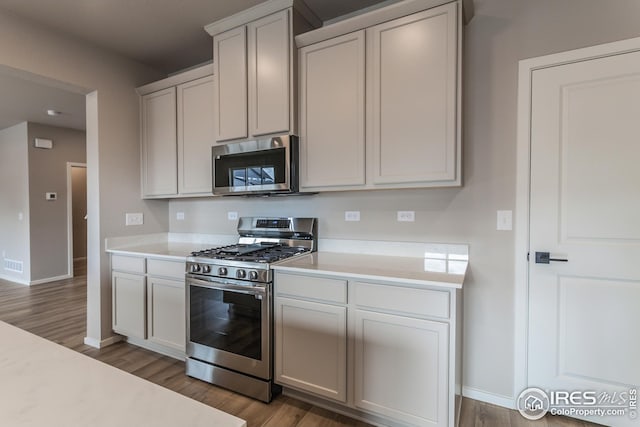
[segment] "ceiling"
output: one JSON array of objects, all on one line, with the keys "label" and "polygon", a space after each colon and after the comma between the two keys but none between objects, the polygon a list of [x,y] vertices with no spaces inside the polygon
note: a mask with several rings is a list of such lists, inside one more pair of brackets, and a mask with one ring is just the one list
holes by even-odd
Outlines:
[{"label": "ceiling", "polygon": [[[166,73],[170,73],[211,60],[212,56],[212,38],[205,32],[203,26],[256,5],[265,0],[57,0],[53,1],[33,0],[0,0],[0,8],[58,32],[83,40],[160,70]],[[342,15],[383,2],[383,0],[304,0],[322,21],[330,20]]]},{"label": "ceiling", "polygon": [[[66,89],[59,88],[45,82],[35,81],[25,75],[8,72],[0,67],[0,129],[4,129],[19,123],[26,121],[76,129],[85,130],[85,96],[81,94],[72,92]],[[47,115],[48,108],[61,112],[62,114],[54,117]]]},{"label": "ceiling", "polygon": [[[265,0],[46,0],[0,0],[0,12],[12,14],[54,31],[83,41],[152,67],[168,74],[212,60],[212,39],[202,28],[208,24],[256,5]],[[32,78],[14,73],[8,73],[0,67],[0,130],[24,121],[34,122],[78,129],[85,129],[85,97]],[[307,4],[322,21],[332,20],[340,16],[381,3],[393,2],[398,0],[304,0]],[[46,109],[55,109],[64,113],[52,118],[46,114]]]}]

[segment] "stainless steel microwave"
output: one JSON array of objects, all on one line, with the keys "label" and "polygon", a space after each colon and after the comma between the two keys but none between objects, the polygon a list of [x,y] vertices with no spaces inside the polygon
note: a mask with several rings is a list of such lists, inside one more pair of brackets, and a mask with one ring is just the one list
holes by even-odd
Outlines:
[{"label": "stainless steel microwave", "polygon": [[292,194],[298,192],[298,138],[293,135],[283,135],[268,138],[236,143],[232,143],[212,147],[213,195],[253,195]]}]

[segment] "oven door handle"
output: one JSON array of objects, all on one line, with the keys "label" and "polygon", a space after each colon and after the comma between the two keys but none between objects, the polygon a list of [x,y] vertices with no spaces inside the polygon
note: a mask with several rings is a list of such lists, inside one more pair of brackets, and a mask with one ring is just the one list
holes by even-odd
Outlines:
[{"label": "oven door handle", "polygon": [[253,295],[266,296],[266,287],[262,286],[250,286],[236,285],[228,283],[224,283],[219,281],[208,281],[192,278],[187,278],[186,281],[187,285],[193,284],[198,286],[224,291],[230,291],[249,295]]}]

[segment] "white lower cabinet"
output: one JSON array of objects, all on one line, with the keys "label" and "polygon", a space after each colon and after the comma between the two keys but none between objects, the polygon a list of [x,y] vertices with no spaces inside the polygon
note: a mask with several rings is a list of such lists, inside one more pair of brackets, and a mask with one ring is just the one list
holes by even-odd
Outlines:
[{"label": "white lower cabinet", "polygon": [[454,426],[459,412],[460,380],[460,290],[446,287],[423,287],[395,282],[375,281],[362,281],[331,272],[293,272],[276,270],[274,282],[275,296],[275,365],[276,381],[295,395],[335,409],[342,407],[345,413],[378,424],[400,426]]},{"label": "white lower cabinet", "polygon": [[429,426],[447,426],[448,357],[448,324],[444,323],[361,310],[355,310],[355,347],[354,402],[357,407],[412,425]]},{"label": "white lower cabinet", "polygon": [[346,345],[346,308],[332,305],[289,298],[276,298],[275,310],[276,326],[276,378],[281,384],[285,384],[341,402],[346,402],[346,366],[347,362]]},{"label": "white lower cabinet", "polygon": [[146,325],[145,320],[145,313],[146,277],[142,275],[114,271],[112,274],[112,312],[113,330],[118,333],[125,335],[145,338]]},{"label": "white lower cabinet", "polygon": [[148,340],[158,344],[174,348],[183,351],[185,350],[185,286],[184,281],[169,280],[161,278],[149,277],[147,280],[147,292]]},{"label": "white lower cabinet", "polygon": [[185,261],[178,261],[112,254],[111,258],[112,274],[112,324],[114,332],[126,336],[128,341],[136,345],[180,359],[184,359],[185,349],[185,284],[184,279]]}]

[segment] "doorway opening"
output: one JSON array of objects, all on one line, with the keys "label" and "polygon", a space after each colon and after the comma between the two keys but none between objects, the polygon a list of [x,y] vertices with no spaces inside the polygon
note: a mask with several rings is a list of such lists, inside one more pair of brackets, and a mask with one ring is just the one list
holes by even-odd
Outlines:
[{"label": "doorway opening", "polygon": [[86,274],[87,250],[87,185],[86,164],[67,162],[67,204],[68,256],[68,274],[72,277]]}]

